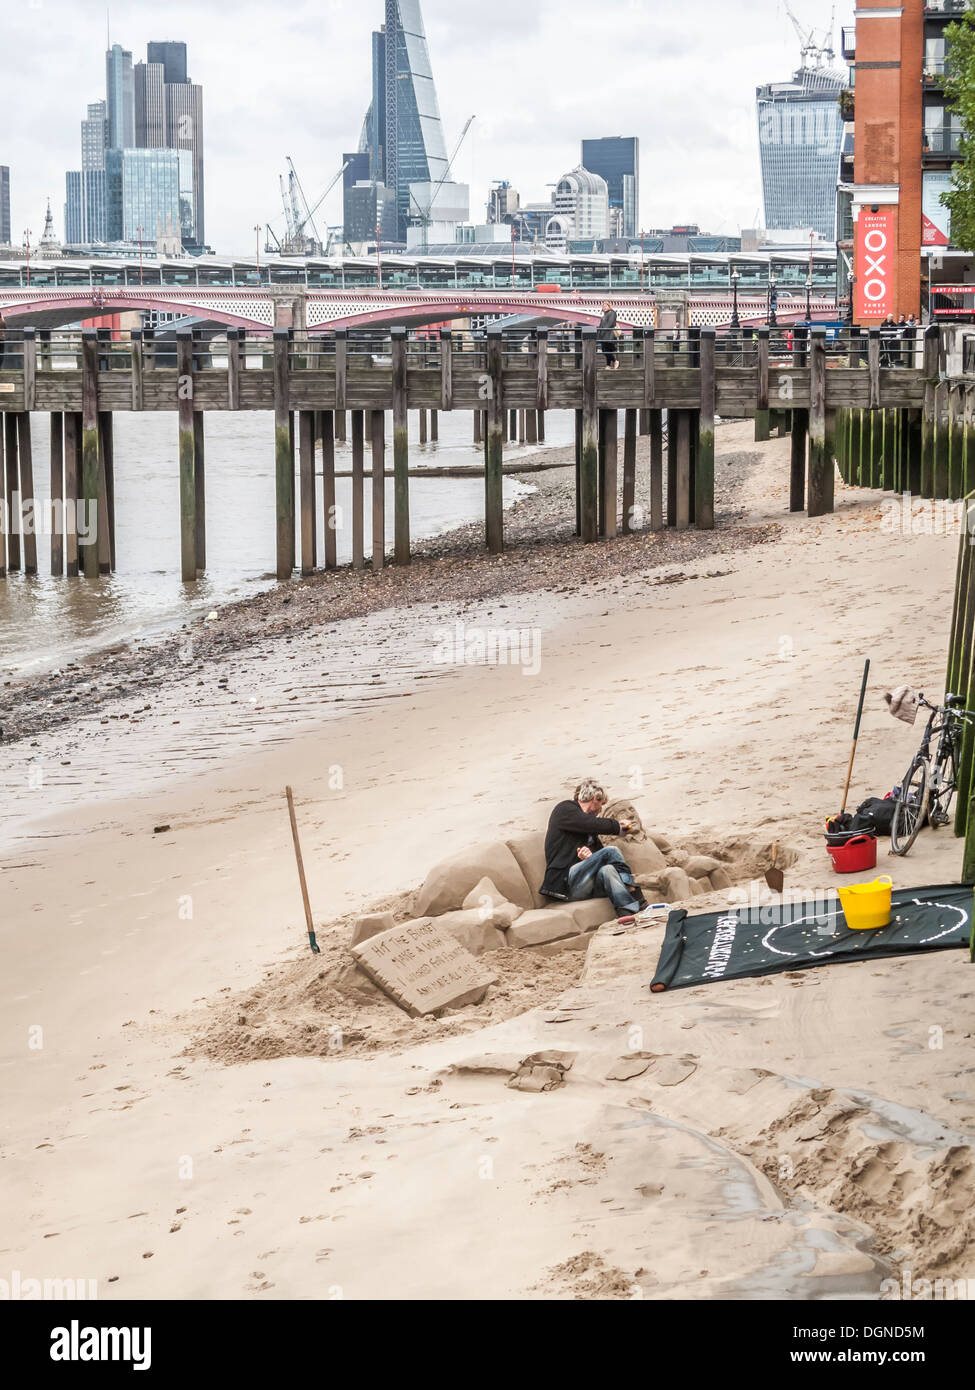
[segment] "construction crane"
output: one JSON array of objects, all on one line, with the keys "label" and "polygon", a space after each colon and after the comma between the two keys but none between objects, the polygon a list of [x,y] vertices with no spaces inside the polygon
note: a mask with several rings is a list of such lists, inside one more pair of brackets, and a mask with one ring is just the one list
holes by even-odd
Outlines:
[{"label": "construction crane", "polygon": [[805,29],[795,15],[788,1],[784,0],[784,8],[799,38],[803,68],[816,69],[821,68],[834,59],[833,36],[835,28],[835,4],[831,12],[831,23],[828,31],[817,31],[811,28]]},{"label": "construction crane", "polygon": [[465,124],[455,147],[438,182],[434,188],[429,201],[425,209],[421,207],[412,191],[410,195],[417,209],[418,219],[423,230],[422,235],[422,252],[427,252],[429,241],[429,229],[432,218],[432,212],[438,193],[447,179],[462,144],[476,116],[471,115]]},{"label": "construction crane", "polygon": [[[303,256],[321,254],[322,246],[314,220],[314,215],[349,166],[352,160],[346,160],[313,205],[309,206],[291,156],[285,156],[289,168],[287,192],[283,176],[279,176],[286,231],[285,239],[279,239],[270,224],[266,224],[268,239],[266,250],[275,250],[282,254]],[[299,196],[304,208],[303,214],[299,205]],[[270,243],[272,236],[275,244],[273,248]]]}]

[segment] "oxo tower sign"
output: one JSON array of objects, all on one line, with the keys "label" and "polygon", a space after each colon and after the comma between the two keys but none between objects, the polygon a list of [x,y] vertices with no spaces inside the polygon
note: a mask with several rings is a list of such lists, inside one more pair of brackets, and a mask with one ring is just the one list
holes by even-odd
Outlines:
[{"label": "oxo tower sign", "polygon": [[856,226],[855,257],[856,291],[855,315],[858,320],[881,320],[894,313],[895,293],[896,206],[886,206],[874,211],[862,206]]}]

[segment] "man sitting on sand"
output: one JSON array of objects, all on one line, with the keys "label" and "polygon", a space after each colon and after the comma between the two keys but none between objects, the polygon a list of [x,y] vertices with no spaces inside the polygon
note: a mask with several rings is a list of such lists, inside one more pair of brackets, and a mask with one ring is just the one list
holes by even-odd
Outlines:
[{"label": "man sitting on sand", "polygon": [[598,835],[619,836],[632,828],[628,822],[603,817],[599,814],[607,799],[604,790],[592,779],[586,779],[576,788],[573,799],[560,802],[551,813],[545,841],[546,873],[540,890],[543,896],[564,901],[576,901],[598,896],[610,897],[620,922],[629,922],[648,907],[620,850],[615,847],[602,847]]}]

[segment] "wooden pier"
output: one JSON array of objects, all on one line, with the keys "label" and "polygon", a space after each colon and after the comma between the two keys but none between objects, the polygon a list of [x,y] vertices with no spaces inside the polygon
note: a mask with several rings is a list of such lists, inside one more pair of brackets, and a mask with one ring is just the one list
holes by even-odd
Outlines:
[{"label": "wooden pier", "polygon": [[[299,337],[283,329],[263,338],[228,329],[225,342],[179,334],[175,342],[157,343],[149,330],[112,342],[102,330],[57,337],[32,329],[4,334],[0,361],[5,529],[0,530],[0,572],[37,570],[36,536],[17,513],[34,496],[29,413],[50,415],[51,496],[57,504],[86,504],[98,527],[85,545],[68,528],[51,538],[51,573],[95,577],[115,569],[113,416],[116,411],[175,411],[178,419],[178,497],[181,577],[192,581],[206,566],[205,415],[211,411],[273,411],[277,575],[280,580],[315,569],[318,527],[323,527],[325,568],[336,566],[335,440],[352,439],[352,565],[358,568],[411,561],[409,413],[418,412],[420,441],[437,439],[441,411],[470,411],[473,441],[484,447],[485,547],[496,554],[505,546],[502,484],[506,441],[543,441],[547,411],[574,411],[576,446],[576,531],[584,543],[647,527],[713,528],[715,419],[755,416],[756,438],[791,432],[790,506],[814,516],[832,511],[836,462],[845,481],[938,497],[961,496],[975,485],[968,463],[969,384],[945,380],[939,331],[933,327],[894,360],[877,333],[852,329],[833,336],[801,326],[782,330],[683,330],[666,335],[638,329],[613,344],[620,368],[608,371],[595,329],[411,336],[403,329]],[[388,558],[385,543],[385,413],[391,413],[394,543]],[[636,436],[649,436],[649,495],[636,495]],[[364,555],[365,486],[371,480],[372,555]],[[322,459],[320,495],[315,464],[316,446]],[[624,411],[621,451],[618,412]]]}]

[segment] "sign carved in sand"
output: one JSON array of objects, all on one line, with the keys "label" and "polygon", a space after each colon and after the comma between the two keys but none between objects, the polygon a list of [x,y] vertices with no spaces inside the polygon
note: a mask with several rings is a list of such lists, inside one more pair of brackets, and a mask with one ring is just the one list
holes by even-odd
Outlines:
[{"label": "sign carved in sand", "polygon": [[435,1012],[445,1007],[479,1002],[497,977],[487,970],[445,930],[429,919],[418,919],[385,931],[353,947],[352,952],[360,967],[403,1008],[415,1017]]}]

